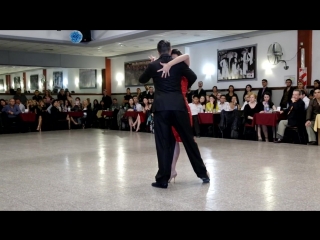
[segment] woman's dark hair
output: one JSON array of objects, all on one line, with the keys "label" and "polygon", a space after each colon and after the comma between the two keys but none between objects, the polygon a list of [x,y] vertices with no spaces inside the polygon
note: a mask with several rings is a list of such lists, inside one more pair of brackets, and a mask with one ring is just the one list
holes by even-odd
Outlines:
[{"label": "woman's dark hair", "polygon": [[231,86],[232,87],[234,92],[234,86],[233,85],[229,85],[228,89],[228,93]]},{"label": "woman's dark hair", "polygon": [[70,91],[66,90],[68,91],[65,91],[65,95],[67,95],[68,92],[69,94],[69,96],[72,97]]},{"label": "woman's dark hair", "polygon": [[214,100],[214,103],[213,109],[215,109],[217,104],[217,97],[215,95],[211,94],[209,97],[210,99],[210,97],[214,98],[215,102]]},{"label": "woman's dark hair", "polygon": [[320,80],[316,79],[316,80],[313,81],[316,82],[320,85]]},{"label": "woman's dark hair", "polygon": [[245,101],[245,94],[246,96],[249,92],[247,90],[248,85],[250,88],[250,93],[252,89],[252,85],[248,84],[247,84],[244,91],[243,97],[243,101]]},{"label": "woman's dark hair", "polygon": [[269,92],[266,92],[263,94],[263,98],[262,98],[264,102],[264,96],[267,95],[269,96],[269,99],[268,104],[271,109],[272,105],[271,107],[272,102],[271,99],[271,94]]},{"label": "woman's dark hair", "polygon": [[175,54],[179,56],[183,54],[182,53],[180,50],[176,49],[172,49],[171,53],[172,54],[170,55]]},{"label": "woman's dark hair", "polygon": [[96,99],[95,98],[93,102],[94,106],[95,104],[99,104],[99,101]]},{"label": "woman's dark hair", "polygon": [[64,105],[66,101],[67,102],[69,107],[70,106],[72,105],[70,101],[66,99],[64,102]]}]

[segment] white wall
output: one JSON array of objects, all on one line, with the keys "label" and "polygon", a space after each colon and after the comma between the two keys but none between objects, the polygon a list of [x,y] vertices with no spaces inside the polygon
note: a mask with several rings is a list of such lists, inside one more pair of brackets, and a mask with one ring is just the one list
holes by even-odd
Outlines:
[{"label": "white wall", "polygon": [[0,75],[0,79],[2,79],[4,84],[2,89],[2,85],[0,88],[0,93],[5,93],[6,89],[7,89],[6,82],[6,76],[4,75]]},{"label": "white wall", "polygon": [[311,85],[313,85],[313,81],[316,79],[320,79],[320,67],[319,69],[320,63],[320,51],[318,50],[320,46],[320,30],[313,30],[312,35],[312,41],[313,45],[312,46],[312,70],[311,81]]},{"label": "white wall", "polygon": [[[268,80],[269,87],[280,87],[285,86],[285,82],[284,77],[288,75],[296,75],[297,71],[297,60],[295,56],[297,52],[297,30],[291,30],[293,31],[288,31],[249,38],[225,42],[211,42],[194,45],[190,45],[191,68],[193,69],[198,76],[198,80],[193,86],[196,90],[198,81],[203,81],[205,89],[211,89],[215,85],[222,89],[227,89],[229,85],[234,85],[235,88],[245,88],[245,84],[251,84],[254,88],[261,87],[261,80],[264,78]],[[243,81],[238,80],[222,82],[221,81],[217,82],[217,50],[220,49],[220,50],[250,45],[253,45],[257,43],[257,80]],[[286,61],[289,67],[288,71],[283,69],[284,64],[282,62],[275,66],[271,66],[268,62],[267,57],[267,51],[270,44],[277,42],[282,46],[283,54],[283,59],[286,60],[293,59],[290,61]],[[205,71],[207,66],[211,67],[212,76],[205,75]]]}]

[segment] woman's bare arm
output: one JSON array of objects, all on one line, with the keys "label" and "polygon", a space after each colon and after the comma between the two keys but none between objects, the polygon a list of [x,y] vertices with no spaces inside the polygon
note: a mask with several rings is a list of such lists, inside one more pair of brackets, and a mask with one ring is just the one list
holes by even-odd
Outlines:
[{"label": "woman's bare arm", "polygon": [[189,67],[190,65],[190,58],[189,54],[184,54],[179,56],[167,63],[160,63],[163,67],[163,68],[158,70],[158,72],[162,71],[162,77],[166,78],[164,77],[170,76],[169,71],[172,66],[181,62],[185,62]]}]

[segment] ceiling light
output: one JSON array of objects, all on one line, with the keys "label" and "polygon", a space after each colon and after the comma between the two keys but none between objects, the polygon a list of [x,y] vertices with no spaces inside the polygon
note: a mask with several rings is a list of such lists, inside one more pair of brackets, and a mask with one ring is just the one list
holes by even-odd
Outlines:
[{"label": "ceiling light", "polygon": [[188,33],[183,33],[185,32],[179,34],[183,35],[186,35]]},{"label": "ceiling light", "polygon": [[96,49],[101,49],[102,47],[101,46]]}]

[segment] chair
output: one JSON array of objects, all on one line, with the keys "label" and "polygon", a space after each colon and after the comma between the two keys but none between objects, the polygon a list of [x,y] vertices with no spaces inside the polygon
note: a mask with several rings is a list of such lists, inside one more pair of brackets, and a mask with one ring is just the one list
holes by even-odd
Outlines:
[{"label": "chair", "polygon": [[302,127],[296,127],[287,126],[285,130],[284,137],[288,142],[302,144],[307,144],[306,138],[305,137],[304,128]]},{"label": "chair", "polygon": [[[245,140],[257,140],[257,135],[256,133],[254,121],[253,120],[251,124],[246,123],[244,124],[244,128],[243,135]],[[248,135],[252,136],[250,137],[252,138],[248,138]]]}]

